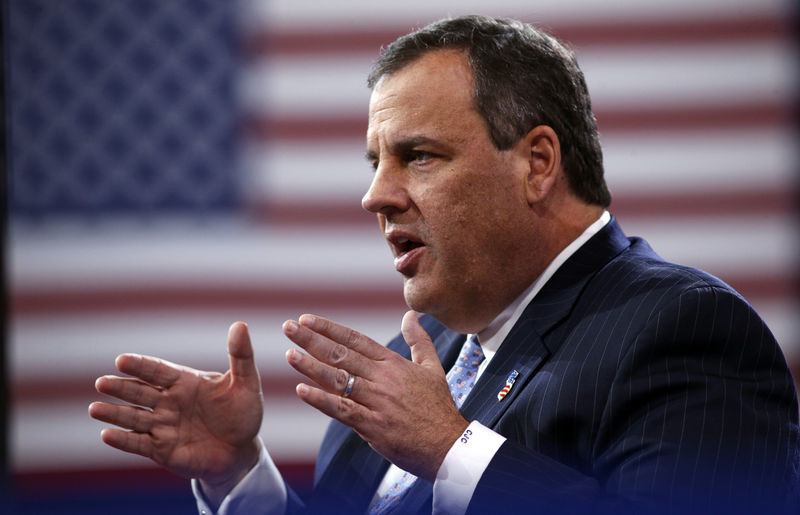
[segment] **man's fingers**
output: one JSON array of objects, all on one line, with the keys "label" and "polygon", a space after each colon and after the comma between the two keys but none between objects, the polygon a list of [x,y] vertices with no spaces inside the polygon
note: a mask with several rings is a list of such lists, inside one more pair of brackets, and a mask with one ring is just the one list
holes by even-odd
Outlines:
[{"label": "man's fingers", "polygon": [[140,433],[148,433],[152,428],[155,421],[153,412],[142,408],[131,406],[124,406],[101,402],[95,402],[89,405],[89,413],[92,418]]},{"label": "man's fingers", "polygon": [[[290,320],[284,323],[283,328],[284,334],[292,341],[319,361],[337,369],[343,369],[362,377],[372,378],[374,371],[374,363],[357,350],[343,343],[338,343],[305,324],[295,322]],[[299,318],[302,322],[306,315]],[[383,352],[390,352],[382,347]],[[365,338],[358,333],[353,331],[357,335]],[[325,382],[320,385],[327,386]],[[292,356],[287,354],[287,358]],[[290,360],[290,364],[295,365]]]},{"label": "man's fingers", "polygon": [[229,329],[227,341],[231,373],[233,382],[241,384],[251,390],[260,391],[261,385],[257,368],[254,358],[254,354],[249,334],[248,326],[243,322],[235,322]]},{"label": "man's fingers", "polygon": [[133,404],[150,408],[154,408],[158,403],[161,397],[161,392],[156,388],[151,385],[134,378],[125,378],[113,376],[104,376],[97,379],[95,383],[95,387],[98,392],[113,396],[123,401]]},{"label": "man's fingers", "polygon": [[101,436],[104,443],[120,450],[131,453],[140,455],[151,459],[153,455],[153,447],[150,435],[110,428],[102,429]]},{"label": "man's fingers", "polygon": [[329,339],[357,352],[370,359],[379,360],[385,357],[387,351],[383,346],[355,330],[327,319],[314,315],[305,314],[300,316],[298,320],[299,324]]},{"label": "man's fingers", "polygon": [[[299,372],[315,382],[327,391],[335,395],[342,395],[346,390],[351,373],[344,369],[330,366],[321,362],[314,358],[303,353],[296,349],[290,349],[286,354],[287,362]],[[358,388],[351,388],[350,396],[354,396],[357,390],[363,392],[368,383],[367,379],[355,373],[355,382],[359,383]]]},{"label": "man's fingers", "polygon": [[404,338],[411,350],[412,361],[418,364],[429,366],[436,366],[441,367],[436,350],[429,335],[421,325],[418,320],[418,314],[414,311],[407,311],[404,316],[401,325],[401,332]]},{"label": "man's fingers", "polygon": [[344,398],[339,395],[332,394],[305,384],[299,384],[296,390],[298,397],[305,402],[323,413],[358,431],[363,428],[364,424],[368,415],[368,409],[349,398]]},{"label": "man's fingers", "polygon": [[132,354],[123,354],[118,356],[115,362],[117,369],[121,372],[138,378],[152,385],[160,387],[167,387],[172,385],[181,375],[185,371],[183,367],[155,357]]}]

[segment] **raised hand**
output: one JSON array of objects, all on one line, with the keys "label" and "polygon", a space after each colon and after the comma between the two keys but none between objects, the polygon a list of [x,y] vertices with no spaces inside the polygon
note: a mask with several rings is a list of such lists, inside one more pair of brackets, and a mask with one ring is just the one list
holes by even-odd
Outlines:
[{"label": "raised hand", "polygon": [[[447,452],[468,424],[455,406],[441,365],[429,336],[419,323],[415,312],[411,311],[404,316],[401,330],[406,341],[411,347],[412,361],[408,360],[354,330],[316,316],[304,315],[297,321],[286,321],[283,327],[285,335],[311,355],[292,349],[287,352],[287,360],[294,368],[317,384],[319,388],[304,384],[297,385],[297,394],[303,401],[356,430],[375,450],[400,467],[418,476],[432,481]],[[349,382],[351,373],[356,378]]]},{"label": "raised hand", "polygon": [[94,402],[89,407],[89,416],[124,429],[108,428],[103,430],[101,436],[105,443],[118,449],[147,457],[182,477],[201,479],[206,490],[219,490],[222,495],[232,488],[258,460],[259,446],[257,435],[262,419],[263,407],[260,381],[247,328],[243,322],[232,324],[228,334],[230,369],[225,374],[200,371],[152,357],[124,353],[116,359],[117,370],[132,377],[103,376],[96,380],[96,390],[131,404],[121,405],[104,402]]}]

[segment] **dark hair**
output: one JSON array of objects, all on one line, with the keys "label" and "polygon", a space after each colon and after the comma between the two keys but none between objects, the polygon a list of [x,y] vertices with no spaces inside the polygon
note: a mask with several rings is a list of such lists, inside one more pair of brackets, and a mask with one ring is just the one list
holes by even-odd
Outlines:
[{"label": "dark hair", "polygon": [[488,124],[490,137],[498,150],[508,150],[535,126],[549,125],[559,137],[563,166],[570,187],[577,196],[588,203],[608,207],[611,198],[603,176],[602,151],[600,147],[596,122],[584,77],[572,52],[553,37],[527,24],[515,20],[473,16],[441,20],[397,39],[386,48],[373,67],[368,77],[368,86],[372,89],[382,77],[395,73],[428,52],[443,49],[464,50],[474,75],[476,109]]}]

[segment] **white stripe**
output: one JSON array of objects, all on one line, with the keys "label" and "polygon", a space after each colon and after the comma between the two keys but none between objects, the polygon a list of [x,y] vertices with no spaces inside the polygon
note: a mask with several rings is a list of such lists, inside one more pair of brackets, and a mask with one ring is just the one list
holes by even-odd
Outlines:
[{"label": "white stripe", "polygon": [[125,231],[87,229],[83,231],[31,231],[17,226],[11,235],[10,280],[13,290],[27,289],[54,290],[65,287],[87,290],[146,284],[236,287],[295,287],[302,284],[318,286],[380,282],[400,285],[400,276],[394,271],[390,252],[377,227],[322,229],[309,228],[301,231],[240,224],[212,224],[205,226],[185,226],[183,231],[172,228],[142,228]]},{"label": "white stripe", "polygon": [[[13,291],[56,292],[64,288],[87,290],[159,286],[274,288],[279,287],[333,287],[384,286],[401,289],[401,277],[394,271],[390,252],[377,228],[308,228],[302,230],[259,228],[244,226],[187,227],[183,232],[162,231],[122,232],[101,231],[62,233],[12,231],[9,281]],[[715,274],[736,276],[748,271],[764,270],[770,274],[790,273],[795,269],[798,238],[794,219],[788,215],[733,215],[724,217],[684,218],[655,217],[621,219],[620,223],[628,235],[644,236],[665,259],[705,269]]]},{"label": "white stripe", "polygon": [[751,99],[791,102],[796,86],[794,63],[795,55],[790,41],[750,41],[739,43],[710,44],[676,43],[665,45],[643,45],[621,47],[587,46],[577,50],[579,64],[584,72],[595,110],[664,107],[702,107],[732,105]]},{"label": "white stripe", "polygon": [[440,0],[436,2],[425,0],[408,0],[401,2],[373,2],[369,0],[344,0],[336,2],[319,2],[315,0],[242,0],[242,21],[246,30],[268,26],[318,28],[363,26],[372,27],[403,25],[418,26],[448,15],[481,14],[496,16],[507,16],[550,23],[564,21],[612,21],[644,19],[713,17],[718,18],[734,15],[760,15],[786,12],[788,4],[780,0],[675,0],[669,2],[643,2],[639,0],[619,0],[615,2],[597,2],[590,0],[574,0],[539,4],[521,0],[508,0],[490,5],[484,0]]},{"label": "white stripe", "polygon": [[[678,107],[731,105],[752,100],[790,102],[797,83],[794,71],[794,53],[789,41],[754,41],[732,44],[700,44],[640,45],[635,48],[597,45],[576,49],[579,62],[585,74],[596,111],[624,108]],[[369,95],[366,85],[366,76],[380,49],[376,48],[365,52],[314,56],[267,56],[250,64],[243,72],[241,78],[241,95],[245,111],[277,117],[302,116],[366,115]]]},{"label": "white stripe", "polygon": [[[226,336],[229,325],[236,320],[245,320],[248,324],[258,367],[264,378],[274,373],[285,375],[294,373],[284,357],[286,350],[295,346],[281,333],[281,325],[285,320],[298,317],[301,313],[287,310],[195,310],[178,308],[147,312],[124,312],[111,314],[35,315],[15,317],[11,320],[9,366],[15,380],[39,377],[49,379],[87,378],[87,388],[91,388],[95,377],[115,373],[114,360],[118,354],[129,352],[151,355],[196,368],[224,371],[228,366]],[[359,312],[328,306],[319,314],[349,326],[384,344],[398,333],[403,310],[394,310]]]}]

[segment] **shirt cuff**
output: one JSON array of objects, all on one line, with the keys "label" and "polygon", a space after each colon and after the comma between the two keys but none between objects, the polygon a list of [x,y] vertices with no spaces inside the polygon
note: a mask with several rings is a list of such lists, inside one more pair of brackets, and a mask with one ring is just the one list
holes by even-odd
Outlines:
[{"label": "shirt cuff", "polygon": [[261,442],[261,449],[258,462],[222,501],[218,510],[214,512],[209,505],[207,500],[197,479],[191,479],[191,487],[196,500],[198,511],[201,515],[223,515],[252,514],[275,515],[285,513],[287,502],[287,493],[286,486],[278,470],[266,449],[265,445]]},{"label": "shirt cuff", "polygon": [[499,448],[507,439],[478,422],[473,420],[458,440],[453,444],[438,470],[433,489],[433,514],[453,514],[460,515],[465,513],[475,489],[482,475]]}]

